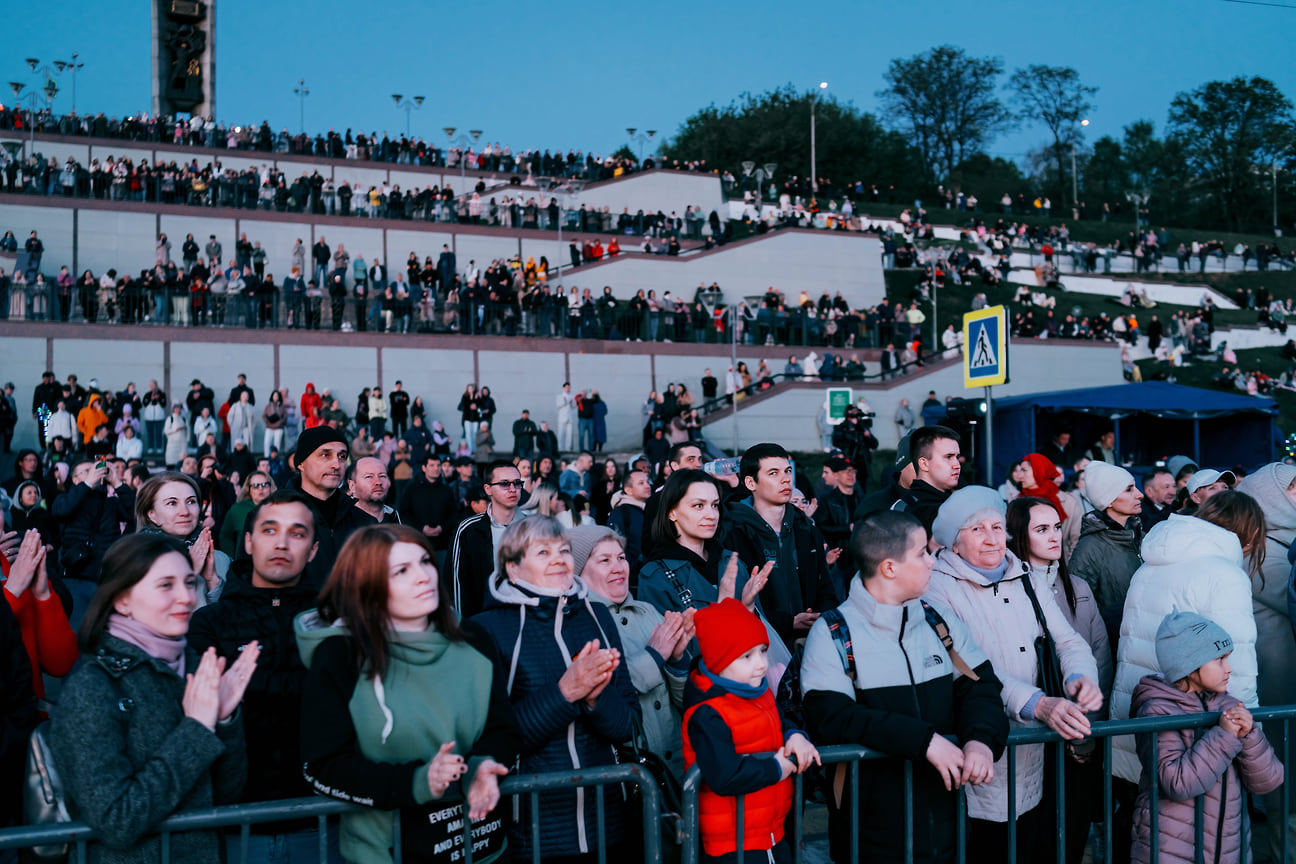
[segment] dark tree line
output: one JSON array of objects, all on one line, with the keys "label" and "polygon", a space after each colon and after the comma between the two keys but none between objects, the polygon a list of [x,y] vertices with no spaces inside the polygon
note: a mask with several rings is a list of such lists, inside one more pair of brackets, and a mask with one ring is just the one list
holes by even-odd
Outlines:
[{"label": "dark tree line", "polygon": [[[1091,219],[1107,206],[1129,208],[1131,195],[1146,196],[1155,222],[1256,231],[1272,224],[1275,186],[1279,205],[1278,223],[1291,230],[1296,219],[1296,116],[1292,103],[1273,82],[1257,77],[1207,82],[1172,99],[1162,137],[1150,119],[1128,125],[1120,137],[1104,136],[1088,146],[1082,133],[1098,92],[1072,68],[1034,64],[1006,74],[1002,59],[973,57],[957,46],[940,45],[918,55],[891,60],[878,94],[887,121],[829,97],[816,103],[818,175],[838,191],[854,183],[894,185],[901,201],[912,195],[929,196],[940,186],[976,194],[987,206],[1005,193],[1051,196],[1054,214],[1068,214],[1081,201]],[[809,121],[816,94],[788,86],[760,95],[744,94],[727,107],[708,106],[687,119],[661,151],[668,160],[705,160],[709,168],[740,174],[742,161],[777,164],[775,183],[808,176],[810,168]],[[996,136],[1013,129],[1039,127],[1047,136],[1024,166],[989,155]]]}]

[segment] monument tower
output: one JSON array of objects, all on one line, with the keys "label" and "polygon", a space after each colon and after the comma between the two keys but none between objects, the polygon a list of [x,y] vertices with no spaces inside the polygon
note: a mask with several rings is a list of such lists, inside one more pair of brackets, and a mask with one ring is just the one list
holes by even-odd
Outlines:
[{"label": "monument tower", "polygon": [[215,116],[215,74],[215,0],[152,0],[153,72],[152,112],[156,115],[195,114]]}]

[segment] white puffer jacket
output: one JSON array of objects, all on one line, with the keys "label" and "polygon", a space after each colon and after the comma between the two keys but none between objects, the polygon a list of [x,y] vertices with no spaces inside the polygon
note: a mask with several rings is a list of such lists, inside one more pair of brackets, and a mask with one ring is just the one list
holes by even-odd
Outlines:
[{"label": "white puffer jacket", "polygon": [[[1240,542],[1235,533],[1195,517],[1175,514],[1153,528],[1141,544],[1144,563],[1133,576],[1123,610],[1111,715],[1115,719],[1128,719],[1133,691],[1143,676],[1161,672],[1156,656],[1155,635],[1164,618],[1175,610],[1200,614],[1221,626],[1233,639],[1234,649],[1229,659],[1232,670],[1228,692],[1249,707],[1257,706],[1256,622],[1253,616],[1251,582],[1245,570]],[[1132,782],[1139,781],[1141,768],[1132,736],[1120,736],[1113,741],[1114,774]]]},{"label": "white puffer jacket", "polygon": [[[968,626],[973,641],[984,650],[1003,686],[1001,694],[1007,715],[1014,726],[1040,726],[1036,721],[1022,721],[1021,711],[1040,690],[1036,684],[1038,672],[1034,641],[1042,633],[1023,583],[1029,571],[1011,552],[1006,552],[1007,566],[1003,580],[993,583],[946,547],[937,553],[927,597],[947,607]],[[1085,640],[1072,628],[1054,598],[1051,588],[1042,574],[1030,577],[1047,625],[1059,655],[1064,680],[1080,674],[1098,682],[1097,664]],[[968,814],[973,818],[998,822],[1007,822],[1007,750],[995,765],[994,779],[989,783],[967,788]],[[1038,805],[1042,796],[1044,745],[1024,745],[1016,748],[1016,813],[1019,817]]]}]

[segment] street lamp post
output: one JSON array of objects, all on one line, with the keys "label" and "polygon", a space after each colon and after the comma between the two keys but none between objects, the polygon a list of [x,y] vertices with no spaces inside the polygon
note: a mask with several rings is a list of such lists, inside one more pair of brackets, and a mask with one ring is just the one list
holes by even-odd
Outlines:
[{"label": "street lamp post", "polygon": [[639,159],[640,165],[642,165],[644,144],[652,142],[656,134],[656,130],[649,129],[642,133],[637,134],[637,127],[627,127],[627,133],[630,141],[639,145]]},{"label": "street lamp post", "polygon": [[73,52],[71,61],[55,61],[54,65],[60,74],[69,69],[72,71],[72,112],[75,116],[76,110],[76,84],[77,72],[80,68],[84,68],[85,63],[79,61],[79,53]]},{"label": "street lamp post", "polygon": [[299,102],[299,132],[304,135],[304,106],[305,98],[310,94],[310,90],[306,85],[304,79],[299,78],[297,85],[292,92],[298,96]]},{"label": "street lamp post", "polygon": [[824,81],[818,85],[818,89],[812,93],[812,103],[810,131],[811,171],[811,185],[813,193],[818,194],[816,151],[816,108],[822,93],[829,85]]},{"label": "street lamp post", "polygon": [[28,106],[29,150],[24,159],[34,152],[34,135],[40,95],[45,94],[46,109],[52,111],[52,104],[59,91],[58,83],[53,79],[69,66],[67,63],[41,64],[38,58],[28,57],[25,62],[36,79],[44,78],[43,86],[30,88],[24,97],[23,93],[28,86],[20,81],[10,81],[9,84],[17,102],[27,101]]},{"label": "street lamp post", "polygon": [[407,117],[407,126],[406,137],[409,138],[411,134],[411,115],[413,110],[420,108],[425,100],[425,96],[417,95],[409,99],[402,101],[402,94],[394,93],[392,98],[397,108],[405,110]]},{"label": "street lamp post", "polygon": [[557,279],[561,281],[564,256],[564,250],[562,244],[562,231],[565,214],[562,204],[562,195],[568,194],[572,196],[573,203],[586,182],[579,178],[573,178],[551,190],[552,195],[559,198],[559,212],[557,222],[557,241],[558,245],[557,266]]},{"label": "street lamp post", "polygon": [[455,135],[456,127],[448,127],[442,127],[451,146],[458,146],[460,150],[459,163],[461,170],[461,180],[465,179],[466,173],[465,147],[470,149],[476,145],[483,133],[480,129],[469,130],[468,135]]}]

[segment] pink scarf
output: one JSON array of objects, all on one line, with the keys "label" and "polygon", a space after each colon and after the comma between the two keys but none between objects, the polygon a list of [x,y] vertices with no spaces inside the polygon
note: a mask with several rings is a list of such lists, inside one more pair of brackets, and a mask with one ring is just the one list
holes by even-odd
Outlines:
[{"label": "pink scarf", "polygon": [[163,662],[182,679],[185,675],[185,655],[187,644],[185,637],[173,637],[163,636],[145,625],[133,619],[114,612],[108,617],[107,632],[111,635],[139,648],[151,656]]}]

